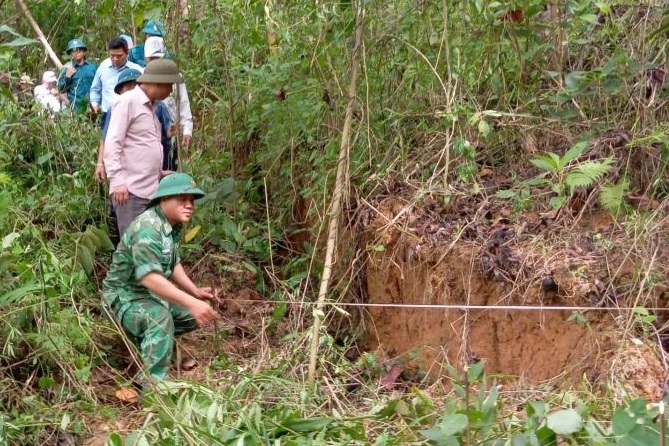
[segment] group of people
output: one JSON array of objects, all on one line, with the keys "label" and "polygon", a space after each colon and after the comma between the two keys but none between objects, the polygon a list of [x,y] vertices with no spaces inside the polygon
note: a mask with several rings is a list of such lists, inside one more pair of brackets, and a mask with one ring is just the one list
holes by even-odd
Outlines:
[{"label": "group of people", "polygon": [[205,195],[189,175],[177,172],[178,151],[171,141],[175,127],[181,127],[183,138],[181,143],[185,148],[191,144],[193,123],[187,91],[176,63],[170,59],[163,39],[165,31],[163,24],[151,19],[143,29],[146,39],[143,45],[133,46],[131,37],[124,35],[111,39],[107,46],[109,57],[96,66],[86,58],[87,47],[81,39],[71,39],[66,47],[71,59],[63,68],[58,76],[52,71],[45,72],[40,86],[35,87],[35,99],[52,112],[58,112],[64,105],[76,113],[90,113],[99,119],[102,135],[99,142],[95,175],[98,181],[108,181],[111,206],[110,230],[116,225],[118,231],[112,263],[102,286],[103,307],[110,316],[116,320],[139,350],[145,365],[145,376],[161,380],[168,377],[173,352],[174,336],[190,331],[220,317],[206,300],[215,298],[211,288],[195,286],[181,264],[178,248],[182,226],[192,218],[195,207],[194,201]]}]

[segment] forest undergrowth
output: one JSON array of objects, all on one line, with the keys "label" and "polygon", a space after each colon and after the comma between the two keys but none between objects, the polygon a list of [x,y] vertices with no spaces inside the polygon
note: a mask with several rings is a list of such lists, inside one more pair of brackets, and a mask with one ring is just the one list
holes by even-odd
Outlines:
[{"label": "forest undergrowth", "polygon": [[[112,323],[101,315],[99,289],[113,250],[106,230],[107,189],[93,180],[98,128],[85,116],[46,116],[17,98],[18,80],[25,72],[34,79],[51,66],[27,22],[12,3],[1,3],[0,52],[3,73],[0,103],[0,445],[305,445],[309,444],[440,445],[665,445],[667,255],[662,248],[667,235],[667,167],[666,8],[659,3],[578,0],[349,2],[194,1],[188,18],[176,2],[130,2],[46,0],[27,4],[52,45],[60,51],[73,35],[86,39],[92,59],[104,60],[104,42],[124,30],[136,35],[145,18],[163,18],[168,28],[167,42],[187,80],[196,125],[194,147],[183,155],[184,167],[207,193],[183,239],[184,262],[195,277],[220,289],[222,322],[186,336],[180,343],[181,362],[171,381],[153,386],[137,403],[116,392],[131,384],[138,369],[136,357]],[[608,333],[609,342],[592,341],[593,357],[579,357],[586,337],[578,338],[568,352],[565,369],[533,380],[523,374],[534,356],[558,357],[557,340],[538,337],[536,350],[521,353],[511,374],[498,352],[476,356],[474,322],[435,344],[436,325],[416,323],[401,310],[363,306],[392,297],[402,304],[476,303],[474,282],[495,291],[483,304],[575,307],[559,319],[577,333]],[[335,174],[342,152],[345,156],[344,194],[333,274],[322,310],[314,306],[324,265]],[[635,375],[624,360],[633,349],[656,361],[646,389],[630,385]],[[410,328],[404,337],[427,346],[434,364],[425,364],[417,351],[389,341],[398,331],[393,323]],[[312,321],[320,317],[315,381],[308,380]],[[476,321],[475,310],[453,309],[432,317],[442,321]],[[347,104],[353,117],[348,150],[339,152]],[[349,99],[347,90],[354,57],[361,65],[356,97]],[[362,14],[363,40],[359,51],[354,51],[356,14]],[[515,325],[492,317],[483,320],[487,332]],[[423,294],[434,283],[451,292]],[[543,320],[531,328],[538,333],[551,324]]]}]

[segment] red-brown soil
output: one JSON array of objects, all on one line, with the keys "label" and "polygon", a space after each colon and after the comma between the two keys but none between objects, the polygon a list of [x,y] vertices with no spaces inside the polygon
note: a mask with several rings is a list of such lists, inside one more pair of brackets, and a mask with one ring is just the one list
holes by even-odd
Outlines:
[{"label": "red-brown soil", "polygon": [[[613,307],[634,306],[626,299],[638,291],[625,286],[642,265],[638,251],[630,252],[631,240],[625,238],[608,214],[601,212],[559,223],[554,216],[522,215],[512,219],[508,210],[484,201],[455,207],[459,212],[432,205],[418,207],[394,197],[379,200],[365,223],[365,240],[369,254],[365,269],[367,298],[370,303],[385,304],[568,306],[590,307],[577,314],[569,310],[502,310],[372,307],[365,309],[369,348],[383,352],[386,357],[402,360],[407,368],[418,366],[435,380],[447,372],[439,365],[447,363],[458,367],[485,358],[487,374],[500,374],[510,380],[528,385],[549,384],[564,387],[575,386],[585,379],[592,384],[611,379],[625,381],[628,392],[658,399],[665,374],[656,343],[636,341],[637,329],[625,330],[630,312],[620,311]],[[657,298],[650,289],[647,299]]]}]

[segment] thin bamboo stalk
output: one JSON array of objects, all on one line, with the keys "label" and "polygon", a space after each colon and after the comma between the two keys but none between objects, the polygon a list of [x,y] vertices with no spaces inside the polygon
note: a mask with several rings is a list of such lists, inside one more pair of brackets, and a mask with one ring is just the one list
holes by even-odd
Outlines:
[{"label": "thin bamboo stalk", "polygon": [[363,29],[363,2],[359,1],[357,6],[355,36],[355,46],[351,58],[351,77],[348,93],[348,100],[342,134],[334,192],[330,207],[328,236],[323,274],[321,280],[312,329],[308,375],[308,381],[313,382],[315,376],[319,339],[319,334],[322,321],[321,314],[325,303],[334,262],[334,255],[336,246],[343,193],[347,185],[347,169],[349,156],[351,127],[354,107],[357,96],[357,89],[360,61],[362,53]]},{"label": "thin bamboo stalk", "polygon": [[37,35],[39,40],[44,47],[47,53],[55,65],[59,71],[63,66],[63,65],[56,54],[53,50],[46,38],[41,29],[37,23],[34,19],[23,0],[16,0],[17,4],[22,11],[26,18]]}]

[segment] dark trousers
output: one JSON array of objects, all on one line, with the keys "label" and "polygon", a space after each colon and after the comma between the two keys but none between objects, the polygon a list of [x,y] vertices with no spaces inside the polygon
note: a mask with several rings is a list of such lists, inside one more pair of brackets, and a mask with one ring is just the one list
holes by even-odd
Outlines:
[{"label": "dark trousers", "polygon": [[104,130],[104,125],[106,120],[106,116],[108,112],[101,112],[98,118],[98,124],[102,130],[103,128]]},{"label": "dark trousers", "polygon": [[113,204],[117,219],[119,236],[122,237],[127,229],[131,222],[145,210],[150,200],[145,198],[141,198],[129,193],[128,201],[123,205]]}]

